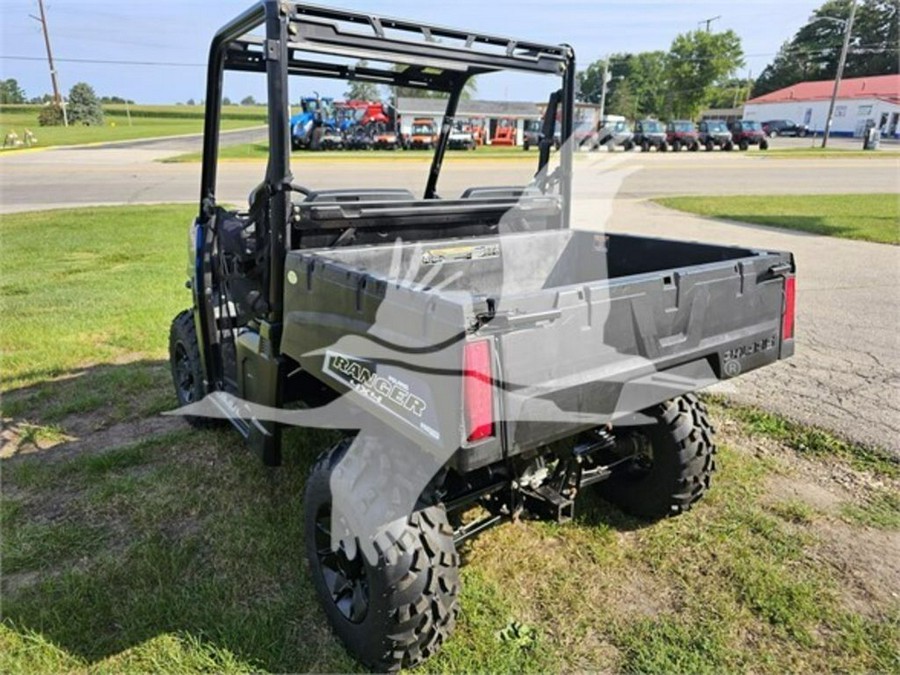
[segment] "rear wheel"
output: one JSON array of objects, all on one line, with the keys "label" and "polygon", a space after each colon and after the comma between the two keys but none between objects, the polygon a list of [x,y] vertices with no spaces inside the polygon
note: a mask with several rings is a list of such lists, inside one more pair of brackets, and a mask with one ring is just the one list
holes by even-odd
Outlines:
[{"label": "rear wheel", "polygon": [[681,143],[679,140],[675,140],[672,144],[672,148],[673,152],[679,152],[681,149]]},{"label": "rear wheel", "polygon": [[739,147],[741,151],[746,151],[749,149],[749,145],[748,141],[744,140],[740,140]]},{"label": "rear wheel", "polygon": [[733,142],[729,141],[724,146],[724,150],[727,151],[733,151],[734,147],[734,146]]},{"label": "rear wheel", "polygon": [[648,141],[644,140],[641,144],[641,148],[642,152],[646,153],[650,151],[650,145]]},{"label": "rear wheel", "polygon": [[716,447],[713,440],[714,430],[710,422],[706,408],[694,395],[685,395],[666,402],[645,413],[656,418],[656,423],[620,439],[622,454],[634,454],[634,459],[611,478],[597,486],[601,496],[630,514],[652,520],[681,514],[691,508],[709,489],[715,466]]},{"label": "rear wheel", "polygon": [[709,153],[710,152],[714,151],[715,147],[715,143],[711,140],[706,142],[706,149]]},{"label": "rear wheel", "polygon": [[[306,548],[314,587],[320,602],[335,632],[352,654],[369,668],[382,672],[414,667],[437,651],[453,630],[458,612],[459,562],[445,508],[440,505],[421,505],[410,515],[380,528],[374,538],[375,561],[363,552],[362,547],[340,518],[332,519],[331,476],[351,445],[346,439],[321,456],[307,480],[304,508]],[[332,544],[332,527],[341,528],[341,545],[335,549]]]},{"label": "rear wheel", "polygon": [[759,144],[760,150],[766,151],[769,147],[769,144],[767,140],[763,139],[762,139]]}]

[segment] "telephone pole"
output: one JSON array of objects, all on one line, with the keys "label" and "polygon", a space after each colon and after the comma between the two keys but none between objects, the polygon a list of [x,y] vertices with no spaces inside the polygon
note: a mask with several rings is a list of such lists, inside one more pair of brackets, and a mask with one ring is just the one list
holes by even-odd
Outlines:
[{"label": "telephone pole", "polygon": [[59,106],[63,114],[64,125],[68,127],[68,120],[64,101],[59,90],[57,75],[53,59],[43,0],[38,0],[40,18],[30,14],[29,16],[39,22],[41,25],[46,47],[54,98],[55,103]]},{"label": "telephone pole", "polygon": [[706,24],[706,32],[709,33],[711,32],[711,24],[715,21],[719,20],[723,17],[719,16],[713,17],[708,19],[702,20],[698,22],[698,26],[701,25]]},{"label": "telephone pole", "polygon": [[822,148],[826,148],[830,135],[833,122],[836,104],[847,58],[849,47],[857,6],[856,0],[851,0],[851,7],[849,17],[846,21],[829,17],[820,17],[821,19],[830,20],[839,23],[843,23],[845,27],[845,32],[843,44],[838,66],[823,137]]}]

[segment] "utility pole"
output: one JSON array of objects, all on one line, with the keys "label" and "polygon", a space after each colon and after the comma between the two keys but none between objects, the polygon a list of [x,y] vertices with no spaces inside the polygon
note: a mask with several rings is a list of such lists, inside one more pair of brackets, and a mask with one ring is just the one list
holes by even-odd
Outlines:
[{"label": "utility pole", "polygon": [[63,115],[64,125],[68,127],[68,121],[65,104],[59,90],[57,75],[53,59],[43,0],[38,0],[40,16],[28,15],[32,18],[39,22],[41,25],[46,47],[47,54],[55,103],[61,108]]},{"label": "utility pole", "polygon": [[610,57],[608,55],[604,62],[602,78],[602,82],[600,106],[600,123],[602,126],[605,113],[605,107],[608,88],[608,84],[611,80],[611,75],[609,72]]},{"label": "utility pole", "polygon": [[702,20],[698,22],[698,26],[706,24],[706,32],[709,33],[711,32],[711,24],[715,21],[719,20],[723,17],[719,16],[713,17],[708,19]]},{"label": "utility pole", "polygon": [[[845,23],[845,32],[843,45],[836,74],[835,82],[826,123],[823,137],[822,148],[826,148],[830,135],[836,103],[848,53],[851,36],[857,5],[856,0],[851,0],[851,6],[849,18]],[[840,22],[841,20],[832,19]]]}]

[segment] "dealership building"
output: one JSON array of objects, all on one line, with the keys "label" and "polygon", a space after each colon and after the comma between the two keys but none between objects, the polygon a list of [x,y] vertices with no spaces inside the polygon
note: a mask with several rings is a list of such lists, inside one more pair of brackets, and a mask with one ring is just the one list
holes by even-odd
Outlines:
[{"label": "dealership building", "polygon": [[[842,80],[836,102],[831,133],[836,136],[861,137],[867,125],[873,125],[882,131],[883,136],[900,138],[900,75],[885,75]],[[834,80],[803,82],[750,100],[744,105],[743,118],[761,122],[784,119],[807,125],[812,132],[823,133],[834,88]]]}]

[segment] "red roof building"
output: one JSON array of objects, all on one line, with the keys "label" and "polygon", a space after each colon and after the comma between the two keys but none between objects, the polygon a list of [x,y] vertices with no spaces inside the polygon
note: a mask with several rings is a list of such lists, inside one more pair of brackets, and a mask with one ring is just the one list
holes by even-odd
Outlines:
[{"label": "red roof building", "polygon": [[[873,125],[881,130],[884,136],[900,137],[900,74],[842,79],[835,107],[832,134],[847,136],[861,136],[866,127]],[[823,133],[834,88],[834,80],[802,82],[750,100],[744,106],[744,118],[761,122],[776,120],[787,120],[806,125],[812,133]]]}]

